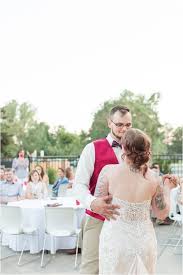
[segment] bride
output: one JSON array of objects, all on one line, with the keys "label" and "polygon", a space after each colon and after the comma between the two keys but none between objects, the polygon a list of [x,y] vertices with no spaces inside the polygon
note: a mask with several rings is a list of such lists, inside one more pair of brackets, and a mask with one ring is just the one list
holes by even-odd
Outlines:
[{"label": "bride", "polygon": [[124,152],[124,163],[115,165],[108,165],[103,168],[99,176],[95,194],[95,196],[104,196],[110,193],[113,197],[113,203],[120,206],[119,212],[115,219],[105,220],[100,236],[99,253],[99,274],[153,274],[155,271],[157,252],[157,243],[153,225],[150,218],[150,210],[152,209],[157,218],[163,219],[168,216],[170,202],[169,201],[170,189],[176,186],[171,180],[165,179],[163,187],[161,186],[147,165],[150,157],[150,140],[148,136],[140,130],[131,128],[125,134],[122,141]]}]

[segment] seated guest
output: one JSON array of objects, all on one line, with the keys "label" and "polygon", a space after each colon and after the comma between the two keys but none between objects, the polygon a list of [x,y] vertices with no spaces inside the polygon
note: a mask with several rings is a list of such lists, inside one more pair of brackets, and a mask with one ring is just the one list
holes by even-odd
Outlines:
[{"label": "seated guest", "polygon": [[0,169],[0,196],[1,198],[2,190],[1,184],[3,184],[4,183],[6,178],[5,175],[5,170],[2,166]]},{"label": "seated guest", "polygon": [[63,168],[58,168],[58,177],[54,184],[53,183],[52,192],[53,196],[56,197],[58,196],[58,192],[59,188],[61,185],[65,185],[67,188],[66,183],[68,186],[69,181],[65,176],[65,172]]},{"label": "seated guest", "polygon": [[151,167],[151,169],[155,174],[157,176],[163,176],[163,174],[160,170],[160,167],[158,163],[153,163]]},{"label": "seated guest", "polygon": [[1,184],[0,191],[0,202],[3,203],[7,203],[11,201],[15,201],[19,200],[23,198],[22,195],[22,186],[20,182],[19,181],[15,182],[14,180],[14,176],[13,172],[11,168],[7,168],[5,171],[6,176],[6,180]]},{"label": "seated guest", "polygon": [[35,170],[37,170],[41,178],[41,181],[44,182],[47,188],[48,191],[49,181],[49,177],[48,176],[44,171],[43,167],[40,165],[36,165]]},{"label": "seated guest", "polygon": [[29,176],[29,178],[26,190],[25,197],[27,199],[44,199],[48,197],[48,192],[45,183],[41,181],[41,178],[37,170],[32,170]]},{"label": "seated guest", "polygon": [[65,171],[66,178],[70,181],[69,182],[67,188],[72,188],[72,186],[74,182],[74,175],[73,168],[71,167],[67,167]]},{"label": "seated guest", "polygon": [[5,180],[5,170],[2,166],[0,169],[0,184],[4,182]]}]

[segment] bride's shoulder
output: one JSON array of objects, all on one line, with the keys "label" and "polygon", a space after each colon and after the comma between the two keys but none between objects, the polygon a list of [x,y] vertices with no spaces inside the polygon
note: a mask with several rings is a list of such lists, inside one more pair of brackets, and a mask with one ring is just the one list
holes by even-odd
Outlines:
[{"label": "bride's shoulder", "polygon": [[149,182],[153,188],[156,188],[159,182],[157,177],[153,171],[149,168],[148,169],[146,173],[145,177]]}]

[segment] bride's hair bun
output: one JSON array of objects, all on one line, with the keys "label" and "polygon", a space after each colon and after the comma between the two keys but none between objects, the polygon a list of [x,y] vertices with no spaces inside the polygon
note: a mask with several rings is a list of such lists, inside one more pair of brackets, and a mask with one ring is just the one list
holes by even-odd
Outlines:
[{"label": "bride's hair bun", "polygon": [[132,164],[132,166],[136,169],[140,169],[141,166],[145,164],[149,161],[151,152],[150,151],[151,145],[151,141],[149,137],[145,133],[138,129],[132,128],[131,128],[126,131],[122,140],[122,143],[125,151],[125,155],[131,160]]}]

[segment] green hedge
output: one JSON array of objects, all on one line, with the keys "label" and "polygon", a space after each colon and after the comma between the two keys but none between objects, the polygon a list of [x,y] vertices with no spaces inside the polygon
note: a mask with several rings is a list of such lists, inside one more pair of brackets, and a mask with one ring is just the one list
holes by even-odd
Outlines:
[{"label": "green hedge", "polygon": [[49,167],[47,172],[48,174],[49,180],[49,184],[53,184],[55,181],[57,177],[57,171],[53,168]]}]

